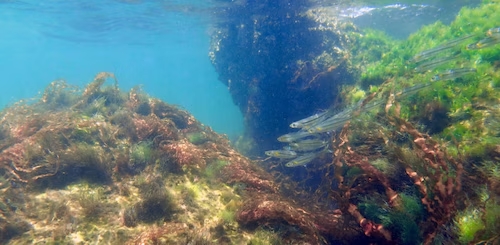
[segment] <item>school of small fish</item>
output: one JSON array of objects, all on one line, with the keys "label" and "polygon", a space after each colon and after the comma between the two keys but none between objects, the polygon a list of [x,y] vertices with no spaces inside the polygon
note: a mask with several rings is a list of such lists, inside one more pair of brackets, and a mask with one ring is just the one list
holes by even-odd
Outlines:
[{"label": "school of small fish", "polygon": [[[279,150],[270,150],[265,152],[266,156],[289,160],[284,166],[289,167],[305,166],[313,160],[325,152],[329,151],[329,133],[330,133],[342,128],[347,122],[360,113],[368,111],[385,103],[386,101],[382,99],[374,99],[371,103],[363,104],[364,100],[360,100],[360,102],[337,113],[333,110],[329,109],[297,121],[290,124],[290,128],[301,129],[298,131],[286,134],[278,137],[278,141],[289,144]],[[458,46],[464,41],[475,36],[473,35],[467,35],[442,44],[434,48],[420,52],[409,60],[409,64],[415,64],[414,72],[422,73],[433,70],[444,64],[454,61],[459,57],[455,54],[442,57],[436,57]],[[453,80],[469,74],[476,73],[476,69],[471,67],[451,69],[437,74],[432,77],[430,82],[421,83],[404,89],[395,95],[397,99],[417,92],[429,86],[434,82],[439,81]],[[489,47],[500,43],[500,27],[489,29],[486,33],[486,37],[476,42],[466,46],[466,50],[475,50]]]}]

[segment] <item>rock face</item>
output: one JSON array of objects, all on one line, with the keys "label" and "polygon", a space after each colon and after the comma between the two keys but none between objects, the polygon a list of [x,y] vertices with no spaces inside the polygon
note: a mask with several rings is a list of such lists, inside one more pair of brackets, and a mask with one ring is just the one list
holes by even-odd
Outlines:
[{"label": "rock face", "polygon": [[354,28],[349,25],[342,25],[330,19],[316,17],[317,13],[308,9],[307,1],[287,1],[279,0],[256,3],[249,1],[243,4],[234,4],[220,12],[220,21],[213,33],[210,57],[222,82],[227,85],[235,103],[239,106],[245,118],[247,133],[247,138],[254,141],[253,153],[259,153],[263,150],[272,148],[276,142],[276,137],[289,131],[288,125],[293,121],[309,115],[320,109],[326,109],[335,101],[339,85],[351,81],[352,75],[349,71],[347,59],[349,52],[345,50],[349,39],[343,34],[345,30]]}]

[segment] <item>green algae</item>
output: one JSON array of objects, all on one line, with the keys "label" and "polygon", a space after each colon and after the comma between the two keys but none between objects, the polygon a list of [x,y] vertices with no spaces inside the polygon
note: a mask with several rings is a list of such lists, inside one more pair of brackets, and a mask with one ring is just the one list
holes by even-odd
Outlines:
[{"label": "green algae", "polygon": [[104,192],[104,188],[99,186],[93,187],[86,185],[79,188],[78,193],[78,197],[77,199],[83,211],[83,214],[86,219],[92,220],[97,219],[101,215],[104,210],[104,198],[105,200]]},{"label": "green algae", "polygon": [[186,136],[189,142],[195,145],[199,145],[204,143],[208,141],[209,141],[209,137],[203,132],[189,132],[191,133],[187,133]]},{"label": "green algae", "polygon": [[258,229],[255,233],[253,237],[249,240],[247,244],[250,245],[260,245],[273,244],[277,245],[284,244],[286,243],[282,240],[281,240],[278,234],[274,232],[267,230],[262,229]]},{"label": "green algae", "polygon": [[396,170],[396,168],[395,164],[389,162],[389,160],[385,158],[379,158],[370,162],[371,166],[372,165],[380,171],[389,176],[392,176]]},{"label": "green algae", "polygon": [[400,239],[400,244],[420,244],[422,240],[422,235],[418,223],[424,219],[424,208],[418,197],[403,193],[399,194],[401,204],[395,207],[389,206],[386,202],[380,201],[384,198],[380,196],[373,196],[369,198],[365,198],[359,205],[360,209],[366,217],[383,225]]},{"label": "green algae", "polygon": [[133,145],[130,148],[129,159],[130,157],[129,165],[128,165],[130,169],[134,172],[139,172],[143,170],[147,165],[151,165],[155,160],[155,152],[153,148],[152,147],[152,142],[148,141],[143,141]]},{"label": "green algae", "polygon": [[234,211],[228,210],[222,210],[219,215],[221,220],[226,223],[230,223],[235,222],[236,218],[236,213]]},{"label": "green algae", "polygon": [[220,177],[221,169],[230,164],[231,163],[225,160],[215,160],[207,165],[203,174],[208,180],[213,180],[219,177]]},{"label": "green algae", "polygon": [[482,164],[481,169],[484,173],[484,174],[490,178],[500,181],[500,165],[496,162],[489,160],[488,161],[484,161]]},{"label": "green algae", "polygon": [[[355,38],[357,47],[352,50],[354,63],[359,64],[360,72],[357,85],[369,92],[377,92],[388,98],[390,94],[420,83],[430,81],[432,76],[445,70],[463,67],[474,67],[478,72],[454,80],[437,82],[413,95],[403,97],[395,102],[401,108],[397,111],[391,108],[388,116],[398,116],[410,122],[421,130],[431,135],[439,144],[446,145],[446,154],[467,164],[481,162],[485,163],[467,167],[478,169],[491,186],[497,186],[497,165],[492,163],[498,154],[496,149],[500,143],[497,119],[500,114],[497,108],[500,91],[498,87],[500,50],[498,45],[478,50],[467,50],[467,45],[478,41],[486,36],[485,31],[500,24],[500,4],[496,1],[486,1],[478,8],[463,8],[452,23],[448,25],[439,22],[423,27],[406,40],[393,40],[382,33],[370,30]],[[424,207],[417,196],[398,193],[403,204],[399,207],[389,206],[377,199],[366,200],[359,204],[360,209],[366,217],[382,224],[392,232],[404,244],[412,244],[412,241],[422,241],[422,234],[419,235],[419,222],[424,219]],[[483,209],[471,208],[462,209],[454,219],[459,240],[463,244],[484,241],[495,241],[498,236],[491,231],[499,228],[492,217],[498,217],[498,205],[492,189],[486,189],[484,196],[491,197],[484,201],[472,200]],[[435,47],[445,42],[467,35],[475,35],[447,51],[459,57],[456,61],[436,67],[431,72],[419,73],[414,72],[415,64],[409,61],[415,54]],[[411,149],[404,146],[406,141],[395,143],[395,159],[416,173],[425,173],[436,174],[435,170],[425,170],[429,167]],[[378,158],[370,164],[387,175],[385,160]],[[452,168],[444,173],[442,182],[446,182],[450,178],[456,178],[457,170]],[[346,89],[345,101],[351,101],[359,91]],[[367,132],[366,125],[353,122],[351,126]],[[348,170],[346,177],[356,174],[355,167]],[[381,127],[391,128],[389,124]],[[467,195],[476,196],[475,192]],[[430,197],[435,196],[431,190]],[[427,182],[427,187],[433,185]]]},{"label": "green algae", "polygon": [[199,199],[202,195],[202,193],[203,187],[198,183],[194,183],[187,181],[180,185],[176,187],[184,197],[187,202],[190,203],[195,204]]},{"label": "green algae", "polygon": [[[485,1],[479,8],[472,8],[464,7],[450,25],[445,25],[440,22],[425,26],[405,40],[400,41],[392,39],[381,32],[370,30],[365,31],[361,36],[353,35],[356,42],[352,51],[354,64],[359,64],[360,70],[360,79],[358,84],[366,89],[371,86],[377,86],[383,83],[389,83],[387,87],[396,90],[429,80],[437,72],[453,68],[470,66],[477,68],[477,73],[457,79],[453,81],[439,82],[415,96],[402,99],[401,117],[422,123],[433,134],[440,138],[462,142],[468,142],[481,137],[484,131],[476,126],[483,117],[482,113],[475,113],[473,107],[478,102],[492,105],[500,95],[499,91],[495,89],[499,71],[495,67],[500,57],[500,49],[492,47],[476,50],[466,50],[465,46],[486,36],[485,32],[489,29],[495,27],[500,20],[500,7],[496,1]],[[413,72],[414,65],[407,61],[419,52],[432,48],[448,41],[466,35],[473,35],[475,36],[452,48],[450,52],[458,53],[459,61],[440,67],[435,71],[422,74]],[[426,113],[424,109],[434,102],[439,102],[447,108],[444,115],[449,115],[448,121],[442,123],[435,120],[425,122]],[[467,148],[465,144],[461,144],[459,148],[464,149],[464,154],[478,155],[477,150]],[[443,124],[437,129],[432,129],[430,125]],[[354,97],[358,91],[353,91],[348,97]],[[470,115],[470,119],[464,118],[464,113]]]},{"label": "green algae", "polygon": [[461,244],[467,244],[474,240],[476,233],[481,230],[485,228],[484,222],[482,220],[478,211],[473,209],[469,209],[459,214],[455,217],[457,227],[459,231],[459,240]]}]

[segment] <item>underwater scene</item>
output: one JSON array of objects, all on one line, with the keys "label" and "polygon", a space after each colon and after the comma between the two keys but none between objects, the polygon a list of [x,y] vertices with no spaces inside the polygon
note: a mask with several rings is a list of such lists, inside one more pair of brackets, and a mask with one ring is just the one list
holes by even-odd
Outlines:
[{"label": "underwater scene", "polygon": [[256,0],[198,0],[176,1],[103,0],[98,3],[79,1],[0,1],[0,62],[2,74],[0,97],[0,244],[423,244],[500,244],[500,0],[431,0],[411,1],[371,0]]}]

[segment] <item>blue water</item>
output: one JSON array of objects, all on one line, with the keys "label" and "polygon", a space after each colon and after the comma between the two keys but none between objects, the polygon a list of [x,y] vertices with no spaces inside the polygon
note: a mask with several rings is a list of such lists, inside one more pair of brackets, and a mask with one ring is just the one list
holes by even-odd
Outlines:
[{"label": "blue water", "polygon": [[113,72],[118,79],[120,87],[124,91],[142,83],[144,91],[171,104],[175,104],[187,110],[203,123],[233,139],[241,133],[243,128],[242,115],[233,103],[226,87],[219,81],[208,57],[210,38],[209,34],[212,7],[204,1],[150,1],[146,2],[109,0],[93,1],[58,1],[54,0],[34,1],[0,1],[0,68],[1,74],[0,109],[21,99],[36,97],[52,80],[65,79],[68,83],[83,86],[92,80],[97,73],[102,71]]}]

